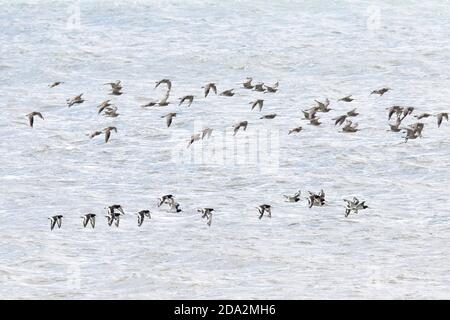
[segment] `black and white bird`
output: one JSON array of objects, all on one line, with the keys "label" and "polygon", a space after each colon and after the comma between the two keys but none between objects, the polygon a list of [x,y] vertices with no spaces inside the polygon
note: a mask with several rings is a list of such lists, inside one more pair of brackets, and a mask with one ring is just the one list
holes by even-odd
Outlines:
[{"label": "black and white bird", "polygon": [[263,204],[257,207],[257,208],[260,214],[259,219],[262,219],[263,215],[267,212],[268,217],[271,218],[271,205],[265,204]]},{"label": "black and white bird", "polygon": [[207,225],[210,226],[211,226],[212,218],[212,211],[214,211],[214,209],[212,208],[200,208],[202,209],[197,209],[198,212],[202,214],[202,218],[207,218]]},{"label": "black and white bird", "polygon": [[47,218],[50,219],[50,227],[52,231],[57,224],[58,228],[61,228],[62,221],[63,215],[57,215]]},{"label": "black and white bird", "polygon": [[92,228],[95,228],[95,222],[96,214],[89,213],[80,217],[83,218],[83,226],[85,229],[88,224],[89,223],[91,224]]},{"label": "black and white bird", "polygon": [[117,204],[113,204],[113,205],[106,207],[108,214],[112,214],[118,212],[124,215],[125,215],[125,213],[121,205]]},{"label": "black and white bird", "polygon": [[163,197],[158,198],[158,202],[157,206],[159,207],[164,204],[169,204],[174,202],[175,200],[173,196],[174,195],[168,194],[166,195],[161,196]]},{"label": "black and white bird", "polygon": [[285,202],[297,202],[301,200],[300,198],[301,192],[300,190],[298,191],[293,195],[283,195],[284,199],[285,197]]},{"label": "black and white bird", "polygon": [[177,202],[174,201],[169,203],[169,208],[168,212],[173,213],[183,212],[182,211],[181,207],[180,209],[180,204]]},{"label": "black and white bird", "polygon": [[116,227],[119,227],[121,213],[117,212],[115,212],[110,214],[104,217],[108,218],[107,219],[109,227],[110,226],[114,223]]},{"label": "black and white bird", "polygon": [[143,224],[145,217],[149,217],[147,218],[151,219],[151,212],[148,210],[142,210],[137,213],[138,223],[138,227],[139,227]]},{"label": "black and white bird", "polygon": [[312,206],[323,206],[325,203],[325,194],[323,190],[320,190],[322,191],[318,194],[308,191],[309,195],[308,198],[309,208],[312,208]]},{"label": "black and white bird", "polygon": [[344,200],[346,203],[345,213],[345,217],[349,217],[347,216],[352,212],[356,214],[357,214],[359,210],[363,210],[369,208],[365,203],[365,201],[360,201],[355,197],[354,196],[352,200],[344,199]]},{"label": "black and white bird", "polygon": [[438,128],[440,127],[442,122],[445,117],[446,121],[448,121],[448,113],[446,112],[443,112],[436,114],[437,120],[437,124]]}]

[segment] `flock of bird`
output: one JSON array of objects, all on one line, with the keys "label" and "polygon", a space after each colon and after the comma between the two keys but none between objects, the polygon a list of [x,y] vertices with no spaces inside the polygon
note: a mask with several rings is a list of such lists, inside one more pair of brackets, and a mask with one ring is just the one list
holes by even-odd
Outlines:
[{"label": "flock of bird", "polygon": [[[107,213],[105,216],[107,219],[108,226],[114,225],[119,228],[120,218],[126,214],[122,206],[118,204],[115,204],[110,206],[105,207]],[[157,206],[167,205],[167,212],[172,213],[178,213],[183,211],[173,195],[169,194],[158,198]],[[365,201],[360,201],[354,196],[352,200],[344,199],[346,203],[345,210],[345,218],[352,212],[357,214],[359,210],[363,210],[369,208],[365,203]],[[324,191],[322,189],[318,194],[308,191],[307,199],[309,208],[316,206],[323,206],[326,204]],[[211,226],[214,208],[200,208],[196,211],[201,214],[202,219],[207,218],[207,225]],[[84,229],[89,225],[95,229],[96,214],[90,213],[81,216]],[[264,213],[271,219],[272,213],[272,206],[268,204],[263,204],[256,207],[259,213],[259,219],[263,219]],[[141,227],[145,218],[151,219],[151,214],[150,210],[146,209],[136,213],[138,227]],[[62,221],[63,215],[57,215],[49,217],[51,231],[57,225],[59,229],[62,225]],[[285,202],[299,202],[301,199],[301,190],[292,195],[283,195]]]},{"label": "flock of bird", "polygon": [[[405,133],[405,142],[421,137],[425,122],[416,122],[406,126],[402,126],[402,121],[416,111],[414,107],[395,105],[386,109],[388,113],[387,117],[390,122],[395,114],[395,123],[387,122],[390,128],[388,131]],[[307,120],[311,126],[318,126],[322,124],[317,114],[331,112],[330,101],[327,97],[324,101],[315,100],[315,105],[305,110],[301,110],[304,116],[301,120]],[[355,107],[345,113],[333,118],[334,125],[342,127],[342,132],[349,133],[355,133],[360,130],[357,123],[352,120],[359,115]],[[159,107],[164,107],[170,104],[169,98],[172,90],[172,83],[170,79],[163,79],[156,82],[154,89],[165,85],[166,90],[161,99],[151,101],[141,106],[142,108]],[[264,93],[276,93],[279,88],[279,82],[269,86],[263,83],[252,84],[253,78],[246,78],[242,83],[243,89]],[[205,99],[212,94],[227,97],[233,97],[236,93],[234,88],[218,92],[216,83],[208,83],[202,87]],[[119,117],[118,108],[112,104],[110,98],[98,104],[98,115],[102,114],[107,117]],[[120,205],[108,206],[108,226],[115,224],[118,228],[120,217],[125,213]],[[356,213],[360,210],[368,208],[364,201],[360,201],[355,197],[351,200],[343,199],[346,203],[345,210],[346,217],[352,212]],[[169,212],[181,212],[180,205],[172,195],[166,195],[159,199],[158,208],[165,203],[169,208]],[[308,192],[308,198],[309,207],[316,206],[323,206],[325,202],[325,195],[323,190],[319,193]],[[433,116],[437,118],[437,126],[440,127],[444,119],[448,122],[448,112],[440,112],[435,114],[423,113],[412,116],[418,120],[425,119]],[[114,125],[101,130],[97,130],[87,135],[92,139],[104,133],[105,144],[110,140],[112,131],[117,134],[118,130]],[[211,136],[213,128],[204,128],[200,133],[196,133],[191,136],[188,143],[188,147],[194,142]],[[123,87],[119,79],[115,82],[104,83],[111,87],[110,95],[118,96],[123,94]],[[194,103],[195,95],[186,95],[179,98],[178,106],[185,104],[188,108]],[[206,220],[209,227],[212,221],[213,208],[203,208],[198,210]],[[263,204],[257,207],[260,219],[266,214],[271,218],[271,205]],[[238,122],[233,125],[234,136],[241,130],[246,131],[249,124],[247,120]],[[67,106],[71,107],[84,102],[83,93],[67,100]],[[90,223],[93,228],[95,224],[95,214],[89,213],[82,217],[84,228]],[[42,112],[34,111],[27,115],[30,127],[34,127],[35,116],[44,120]],[[251,110],[257,109],[261,112],[263,108],[265,99],[259,99],[249,102]],[[137,213],[138,221],[138,227],[142,225],[145,217],[151,218],[150,210],[143,210]],[[160,117],[166,119],[166,126],[170,128],[178,112],[170,112]],[[62,214],[50,217],[52,231],[56,224],[61,228]],[[284,195],[286,202],[300,202],[300,191],[293,195]],[[382,96],[392,89],[386,87],[374,90],[369,94]],[[350,104],[354,99],[351,94],[337,100]],[[288,135],[301,132],[303,127],[299,126],[289,130]],[[275,113],[262,115],[260,119],[273,119],[278,115]],[[55,82],[48,87],[54,88],[65,83],[63,82]]]}]

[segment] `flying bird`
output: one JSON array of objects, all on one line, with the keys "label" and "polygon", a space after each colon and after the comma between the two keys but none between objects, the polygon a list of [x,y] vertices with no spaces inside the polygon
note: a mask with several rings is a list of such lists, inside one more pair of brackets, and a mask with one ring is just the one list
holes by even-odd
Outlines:
[{"label": "flying bird", "polygon": [[89,222],[90,223],[92,228],[95,228],[95,220],[96,214],[89,213],[80,217],[83,218],[83,226],[85,229]]},{"label": "flying bird", "polygon": [[289,135],[293,133],[300,133],[298,132],[302,131],[303,128],[300,126],[298,127],[297,127],[293,129],[289,130],[288,136]]},{"label": "flying bird", "polygon": [[67,100],[68,107],[70,107],[74,105],[75,104],[80,104],[84,102],[85,100],[82,98],[83,94],[83,93],[81,94],[76,96],[71,99],[67,99],[66,102]]},{"label": "flying bird", "polygon": [[29,121],[29,126],[33,128],[34,122],[34,117],[37,116],[43,120],[44,120],[44,118],[40,112],[35,111],[33,112],[32,112],[26,115],[28,117]]},{"label": "flying bird", "polygon": [[389,91],[391,89],[389,88],[380,88],[382,89],[374,90],[370,93],[373,94],[377,94],[381,96],[385,93]]},{"label": "flying bird", "polygon": [[252,111],[257,105],[259,109],[260,112],[262,110],[264,101],[263,99],[258,99],[253,102],[248,103],[252,105],[251,108]]},{"label": "flying bird", "polygon": [[166,84],[167,86],[168,91],[170,91],[172,86],[172,84],[170,80],[168,79],[164,79],[154,82],[156,83],[155,88],[156,88],[161,84]]},{"label": "flying bird", "polygon": [[64,83],[65,82],[61,82],[57,81],[59,82],[55,82],[49,85],[50,88],[53,88],[60,85]]},{"label": "flying bird", "polygon": [[167,127],[170,127],[171,123],[172,125],[172,120],[175,116],[176,118],[177,113],[169,113],[163,116],[160,117],[162,118],[166,118]]},{"label": "flying bird", "polygon": [[351,99],[352,95],[347,95],[349,96],[346,96],[338,100],[339,101],[350,102],[354,100],[352,97]]},{"label": "flying bird", "polygon": [[230,97],[235,95],[234,91],[233,93],[234,89],[228,89],[230,90],[226,90],[220,93],[219,96],[228,96]]},{"label": "flying bird", "polygon": [[106,144],[109,140],[111,135],[111,131],[115,131],[113,132],[117,133],[117,129],[118,128],[110,126],[112,127],[108,127],[104,129],[103,130],[105,134],[105,142]]},{"label": "flying bird", "polygon": [[201,88],[204,88],[205,98],[206,98],[211,90],[217,95],[217,88],[215,83],[209,83],[207,84],[203,87]]},{"label": "flying bird", "polygon": [[267,212],[268,217],[271,218],[271,206],[267,204],[263,204],[257,207],[257,208],[260,214],[259,219],[262,219],[263,215]]},{"label": "flying bird", "polygon": [[181,98],[180,97],[180,101],[179,106],[186,101],[188,102],[188,107],[190,107],[193,101],[194,97],[193,95],[187,95],[185,96]]},{"label": "flying bird", "polygon": [[63,215],[56,215],[49,218],[47,219],[50,219],[50,225],[52,231],[57,224],[58,228],[61,228],[62,221]]},{"label": "flying bird", "polygon": [[240,128],[241,128],[245,131],[246,131],[248,123],[248,121],[244,121],[240,122],[234,125],[234,134],[232,135],[236,135]]},{"label": "flying bird", "polygon": [[149,210],[142,210],[137,213],[138,223],[138,227],[139,227],[143,224],[145,217],[149,217],[147,218],[151,219],[151,214]]}]

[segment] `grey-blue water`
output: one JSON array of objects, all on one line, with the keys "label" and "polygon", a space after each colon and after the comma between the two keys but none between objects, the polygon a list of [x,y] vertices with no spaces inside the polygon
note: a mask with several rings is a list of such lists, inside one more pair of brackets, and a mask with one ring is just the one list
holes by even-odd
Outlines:
[{"label": "grey-blue water", "polygon": [[[449,222],[450,124],[445,121],[438,130],[435,117],[426,118],[423,138],[404,142],[401,133],[388,132],[386,108],[396,104],[416,107],[415,113],[449,111],[450,42],[449,31],[450,7],[448,1],[382,1],[374,6],[368,1],[107,1],[0,1],[0,215],[0,298],[103,298],[205,299],[228,298],[339,298],[428,298],[450,298],[450,226]],[[301,110],[329,97],[333,111],[319,114],[322,124],[315,128],[302,119]],[[344,134],[330,119],[357,107],[360,132]],[[147,110],[139,106],[163,95],[163,87],[154,89],[155,81],[169,77],[173,83],[169,106]],[[240,88],[239,83],[248,76],[267,84],[280,83],[278,92],[265,94]],[[104,206],[121,203],[126,211],[119,228],[107,227]],[[184,211],[177,215],[156,207],[156,198],[167,193],[174,194]],[[365,200],[370,208],[345,219],[343,198],[355,196]],[[235,97],[208,96],[205,100],[201,86],[216,81],[219,91],[236,87]],[[97,115],[97,105],[107,98],[116,104],[120,117],[112,118]],[[328,205],[308,209],[305,194],[325,190]],[[106,145],[101,135],[91,140],[85,135],[112,125],[119,130]],[[205,126],[215,129],[210,139],[196,141],[191,148],[186,148],[190,136]],[[104,83],[122,79],[124,95],[112,97]],[[83,229],[81,215],[90,212],[98,214],[96,229]],[[200,207],[216,208],[210,228],[195,210]],[[259,220],[256,207],[264,202],[273,205],[272,217]],[[150,208],[153,217],[138,228],[134,212]],[[64,214],[62,228],[50,231],[48,216]],[[29,128],[26,113],[40,110],[46,120],[36,119],[34,128]],[[65,100],[84,92],[85,103],[68,108]],[[191,107],[178,106],[178,98],[187,94],[197,95]],[[247,119],[248,129],[232,137],[232,124]],[[282,196],[302,190],[301,202],[285,203]],[[265,99],[263,111],[250,110],[249,102],[259,97]],[[170,129],[160,117],[168,112],[179,112]],[[381,97],[369,93],[386,85],[393,89]],[[287,136],[288,130],[302,124],[303,132]],[[356,99],[350,103],[336,101],[349,93]],[[258,119],[269,112],[279,114],[274,120]],[[202,147],[203,158],[188,158]],[[56,80],[65,84],[51,89],[47,86]],[[225,149],[228,157],[214,157]],[[410,115],[404,126],[416,120]],[[251,150],[258,143],[262,152]]]}]

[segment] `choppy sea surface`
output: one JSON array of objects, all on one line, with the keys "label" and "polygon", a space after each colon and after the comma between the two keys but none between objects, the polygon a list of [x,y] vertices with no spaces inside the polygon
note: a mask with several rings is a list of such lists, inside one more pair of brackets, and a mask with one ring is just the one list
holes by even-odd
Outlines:
[{"label": "choppy sea surface", "polygon": [[[401,133],[388,132],[386,108],[396,104],[416,107],[415,113],[449,111],[450,40],[448,36],[450,9],[449,1],[380,1],[374,6],[371,1],[227,1],[0,1],[0,215],[0,298],[68,299],[168,299],[271,298],[275,299],[450,298],[450,187],[450,124],[445,121],[438,130],[435,117],[426,118],[423,138],[404,142]],[[328,97],[333,110],[319,115],[322,123],[318,128],[307,124],[301,111]],[[340,132],[331,119],[356,107],[360,115],[354,119],[362,130],[352,134]],[[163,95],[163,86],[154,89],[155,81],[165,78],[173,80],[169,106],[145,109],[139,106]],[[265,94],[243,89],[239,83],[248,76],[267,84],[280,83],[278,92]],[[104,206],[120,203],[126,211],[119,228],[107,227]],[[343,198],[355,196],[366,201],[370,208],[345,218]],[[174,194],[184,212],[171,214],[156,206],[157,196]],[[216,81],[219,91],[236,88],[234,97],[203,96],[203,84]],[[110,98],[121,115],[115,119],[97,115],[97,104]],[[309,209],[304,195],[324,189],[328,205]],[[205,126],[215,129],[211,137],[186,148],[190,136]],[[118,131],[106,145],[102,136],[90,140],[86,134],[114,125]],[[195,209],[208,206],[216,209],[210,228]],[[90,212],[98,215],[96,229],[83,228],[81,215]],[[124,95],[112,96],[104,83],[121,79]],[[135,212],[150,208],[153,216],[138,229]],[[257,205],[272,204],[272,218],[258,219]],[[62,228],[50,231],[48,216],[64,214]],[[26,113],[40,110],[46,120],[36,119],[34,128],[29,128]],[[192,107],[178,106],[178,98],[189,93],[196,96]],[[85,103],[68,108],[65,100],[84,92]],[[285,203],[282,194],[293,194],[301,189],[303,199],[297,203]],[[247,119],[248,129],[232,137],[232,124]],[[257,98],[265,99],[262,111],[250,110],[249,102]],[[169,129],[161,116],[170,112],[179,113]],[[393,89],[381,97],[369,92],[386,86]],[[349,93],[356,99],[350,103],[336,101]],[[305,129],[298,134],[286,134],[299,124]],[[279,115],[273,120],[258,119],[269,112]],[[65,84],[51,89],[47,86],[56,80]],[[213,158],[225,149],[229,158]],[[204,157],[189,158],[204,151]],[[404,125],[415,121],[411,115]]]}]

